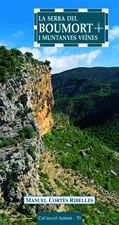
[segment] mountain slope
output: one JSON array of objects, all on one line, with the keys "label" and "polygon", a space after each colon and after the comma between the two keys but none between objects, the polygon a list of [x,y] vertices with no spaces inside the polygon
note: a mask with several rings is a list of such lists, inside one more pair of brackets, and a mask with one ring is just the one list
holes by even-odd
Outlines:
[{"label": "mountain slope", "polygon": [[[54,112],[54,126],[51,132],[49,132],[43,137],[43,141],[46,148],[48,152],[44,153],[44,157],[47,161],[47,168],[45,165],[43,160],[41,165],[42,169],[41,171],[45,172],[47,174],[52,185],[57,194],[61,194],[66,196],[71,195],[96,195],[96,204],[93,206],[73,205],[64,205],[63,211],[81,211],[83,214],[83,224],[89,224],[87,225],[96,224],[116,224],[118,220],[119,195],[118,188],[119,178],[118,180],[119,164],[119,160],[113,151],[110,150],[97,139],[88,131],[82,131],[78,128],[74,126],[69,124],[66,116],[60,113]],[[51,152],[50,154],[49,149]],[[60,211],[60,205],[59,208]]]},{"label": "mountain slope", "polygon": [[83,67],[79,67],[77,68],[71,69],[60,73],[54,74],[52,76],[52,80],[53,88],[55,89],[61,85],[69,80],[74,79],[86,79],[98,82],[111,82],[117,80],[119,81],[119,67],[108,67],[110,68],[104,67],[97,67],[89,68]]},{"label": "mountain slope", "polygon": [[119,68],[108,68],[96,67],[94,68],[78,68],[63,72],[52,76],[53,92],[55,100],[55,104],[54,108],[56,111],[65,113],[68,117],[70,121],[76,126],[78,126],[83,129],[90,129],[96,137],[99,137],[101,141],[109,147],[116,151],[119,151],[119,140],[118,135],[119,135],[118,131],[119,125],[119,78],[118,74]]}]

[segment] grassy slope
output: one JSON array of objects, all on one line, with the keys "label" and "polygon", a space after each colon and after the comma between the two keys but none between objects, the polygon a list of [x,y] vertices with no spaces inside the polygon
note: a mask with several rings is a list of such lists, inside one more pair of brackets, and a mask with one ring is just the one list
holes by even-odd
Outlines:
[{"label": "grassy slope", "polygon": [[[66,122],[63,116],[60,116],[57,117],[55,113],[55,122],[54,129],[46,134],[43,139],[44,143],[48,150],[55,152],[57,161],[65,170],[70,169],[78,174],[80,173],[89,180],[88,186],[91,181],[97,188],[102,187],[105,193],[106,189],[109,193],[109,196],[116,196],[113,198],[117,199],[118,193],[118,188],[119,178],[111,173],[111,171],[115,171],[118,175],[118,160],[115,156],[114,151],[109,151],[107,147],[103,145],[100,141],[93,136],[87,131],[82,131],[78,128],[72,126]],[[99,200],[94,206],[86,206],[74,205],[68,206],[67,211],[83,211],[84,224],[117,224],[118,219],[116,204],[110,200],[109,203],[106,199],[102,204]],[[69,184],[69,191],[68,189],[62,194],[69,195],[80,195],[80,187],[77,193],[72,191],[71,192],[71,187]],[[101,210],[102,213],[96,212],[96,209]],[[109,209],[110,202],[112,207]]]},{"label": "grassy slope", "polygon": [[[112,191],[119,191],[117,186],[118,182],[119,181],[117,176],[115,176],[111,175],[110,170],[114,170],[118,175],[118,167],[119,169],[118,161],[114,156],[114,155],[113,151],[109,151],[107,147],[102,144],[99,140],[88,131],[84,130],[80,130],[79,128],[69,124],[64,120],[57,118],[55,114],[54,113],[56,123],[55,124],[56,128],[53,129],[52,132],[48,132],[43,139],[44,141],[45,146],[49,147],[51,150],[54,149],[57,151],[57,158],[58,160],[64,168],[70,168],[76,170],[80,170],[80,171],[84,176],[88,176],[90,179],[94,179],[95,183],[99,184],[104,187],[107,186],[107,179],[109,173],[110,175],[110,188],[108,188]],[[93,172],[96,168],[97,172]],[[71,145],[72,146],[68,146],[67,143]],[[84,157],[81,155],[85,155]],[[81,153],[84,152],[85,154]],[[107,175],[104,174],[106,173]]]}]

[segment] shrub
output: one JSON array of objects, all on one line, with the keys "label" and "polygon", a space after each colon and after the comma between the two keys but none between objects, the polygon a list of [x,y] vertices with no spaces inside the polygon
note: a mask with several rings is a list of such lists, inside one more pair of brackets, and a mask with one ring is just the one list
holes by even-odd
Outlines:
[{"label": "shrub", "polygon": [[59,179],[55,179],[55,183],[56,183],[58,187],[62,187],[62,185]]},{"label": "shrub", "polygon": [[8,216],[4,213],[2,213],[1,216],[2,219],[6,219],[7,217]]},{"label": "shrub", "polygon": [[45,59],[45,63],[48,67],[50,65],[50,61],[46,60]]},{"label": "shrub", "polygon": [[25,126],[19,133],[19,135],[22,139],[27,138],[29,139],[34,137],[34,130],[32,126]]},{"label": "shrub", "polygon": [[0,46],[0,51],[6,51],[6,47],[4,46]]},{"label": "shrub", "polygon": [[28,165],[29,159],[27,156],[25,159],[25,164]]},{"label": "shrub", "polygon": [[24,111],[21,109],[17,111],[16,116],[18,117],[22,117],[22,119],[26,119],[25,118],[28,114],[32,112],[32,109],[27,107],[26,107]]},{"label": "shrub", "polygon": [[40,172],[39,171],[39,175],[44,178],[49,179],[49,176],[47,174]]},{"label": "shrub", "polygon": [[31,58],[33,57],[33,54],[30,52],[26,52],[25,55],[26,57]]},{"label": "shrub", "polygon": [[26,73],[29,71],[26,69],[24,69],[23,72]]},{"label": "shrub", "polygon": [[44,194],[46,192],[41,188],[39,188],[39,191]]},{"label": "shrub", "polygon": [[30,108],[26,107],[24,111],[24,115],[27,116],[27,114],[31,113],[33,110]]},{"label": "shrub", "polygon": [[19,149],[17,147],[16,150],[13,152],[18,153],[19,151]]},{"label": "shrub", "polygon": [[27,166],[26,172],[29,172],[32,168],[30,165],[28,168]]},{"label": "shrub", "polygon": [[10,54],[15,57],[18,56],[22,56],[22,52],[15,48],[13,48],[10,50]]},{"label": "shrub", "polygon": [[23,110],[21,109],[17,111],[16,116],[18,117],[23,116]]},{"label": "shrub", "polygon": [[36,147],[31,145],[30,147],[29,145],[28,151],[27,149],[28,154],[32,156],[33,158],[36,151]]},{"label": "shrub", "polygon": [[5,67],[1,66],[0,67],[0,81],[1,83],[5,83],[7,81],[7,77],[6,72],[7,74],[7,69]]},{"label": "shrub", "polygon": [[0,65],[4,67],[9,68],[11,67],[11,62],[3,59],[1,60],[0,61]]},{"label": "shrub", "polygon": [[110,191],[111,189],[111,185],[109,181],[107,183],[106,181],[105,188],[106,190]]},{"label": "shrub", "polygon": [[13,145],[15,143],[15,139],[14,138],[10,138],[6,137],[7,138],[1,137],[0,136],[1,144],[0,142],[0,147],[5,147],[11,145]]},{"label": "shrub", "polygon": [[9,188],[13,188],[12,187],[14,188],[16,186],[16,182],[11,178],[8,179],[8,184]]},{"label": "shrub", "polygon": [[53,192],[53,188],[49,187],[45,182],[44,184],[44,188],[50,192],[50,193]]},{"label": "shrub", "polygon": [[19,133],[19,137],[23,140],[25,139],[25,135],[23,130],[22,129]]},{"label": "shrub", "polygon": [[14,128],[16,124],[14,123],[16,122],[11,122],[13,123],[9,124],[9,127],[13,128],[13,126]]},{"label": "shrub", "polygon": [[12,210],[14,211],[10,214],[13,215],[17,215],[19,213],[15,210]]},{"label": "shrub", "polygon": [[0,203],[0,209],[7,209],[7,205],[4,204],[6,203]]},{"label": "shrub", "polygon": [[[8,50],[3,46],[1,47],[0,48],[0,82],[3,83],[7,82],[8,78],[11,78],[15,73],[15,75],[19,75],[19,72],[21,69],[21,63],[22,65],[24,58],[23,60],[22,54],[19,50],[15,49]],[[17,71],[18,73],[16,73]],[[10,75],[7,75],[8,74]]]},{"label": "shrub", "polygon": [[7,95],[7,98],[8,96],[9,100],[12,100],[12,98],[14,95],[14,93],[12,89]]}]

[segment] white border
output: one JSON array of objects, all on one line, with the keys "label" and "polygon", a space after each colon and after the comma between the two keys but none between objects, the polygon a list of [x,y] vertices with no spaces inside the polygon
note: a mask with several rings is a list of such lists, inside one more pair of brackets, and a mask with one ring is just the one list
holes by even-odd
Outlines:
[{"label": "white border", "polygon": [[109,26],[107,25],[105,25],[105,30],[108,30],[109,28]]},{"label": "white border", "polygon": [[102,47],[108,47],[110,45],[108,44],[110,43],[106,42],[102,44]]},{"label": "white border", "polygon": [[109,9],[107,8],[102,8],[102,12],[107,13],[109,13]]},{"label": "white border", "polygon": [[57,8],[56,7],[55,12],[64,12],[64,9]]},{"label": "white border", "polygon": [[40,12],[40,9],[36,8],[34,9],[34,13],[36,13]]},{"label": "white border", "polygon": [[34,42],[34,47],[40,47],[40,44],[36,42]]},{"label": "white border", "polygon": [[37,30],[37,25],[34,25],[34,30]]},{"label": "white border", "polygon": [[64,47],[64,44],[55,44],[55,47]]},{"label": "white border", "polygon": [[88,9],[80,9],[79,7],[78,12],[88,12]]},{"label": "white border", "polygon": [[86,44],[81,43],[83,44],[78,44],[78,47],[88,47],[88,46],[87,42]]}]

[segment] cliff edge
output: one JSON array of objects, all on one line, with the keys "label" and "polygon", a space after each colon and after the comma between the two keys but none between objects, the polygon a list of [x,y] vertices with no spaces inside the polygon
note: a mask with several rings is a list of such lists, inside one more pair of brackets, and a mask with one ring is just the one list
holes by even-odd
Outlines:
[{"label": "cliff edge", "polygon": [[31,52],[24,55],[16,49],[6,50],[5,47],[0,47],[0,58],[1,56],[0,65],[0,199],[1,203],[6,204],[10,207],[14,207],[17,209],[24,208],[23,201],[23,197],[26,195],[37,195],[41,194],[38,187],[39,183],[39,178],[37,169],[39,165],[40,157],[40,153],[44,151],[44,148],[41,137],[45,133],[52,128],[53,124],[51,113],[51,109],[53,105],[53,100],[49,62],[47,61],[44,63],[34,59],[33,60]]}]

